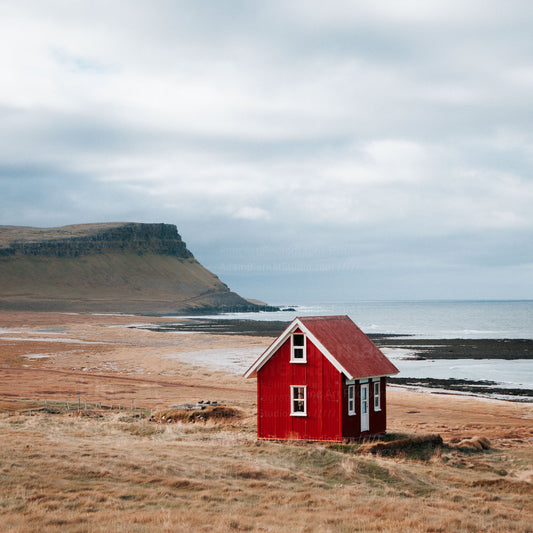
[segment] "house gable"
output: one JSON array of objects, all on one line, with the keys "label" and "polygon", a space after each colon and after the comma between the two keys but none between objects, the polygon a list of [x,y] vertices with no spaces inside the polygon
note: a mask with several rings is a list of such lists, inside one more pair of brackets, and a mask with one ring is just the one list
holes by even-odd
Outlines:
[{"label": "house gable", "polygon": [[257,371],[261,369],[291,335],[298,330],[304,333],[334,367],[350,380],[374,376],[385,376],[397,374],[398,370],[383,354],[365,334],[358,328],[348,316],[329,316],[325,317],[297,317],[257,360],[251,366],[243,376],[247,378],[257,376]]},{"label": "house gable", "polygon": [[[342,434],[340,411],[342,375],[323,355],[320,349],[315,346],[311,338],[306,338],[307,360],[306,364],[291,363],[291,340],[288,336],[279,346],[265,364],[257,372],[258,437],[263,438],[326,440],[339,440]],[[303,400],[303,411],[297,411],[298,406],[292,403],[296,400]],[[303,398],[295,398],[296,394],[303,394]]]},{"label": "house gable", "polygon": [[257,373],[289,338],[290,339],[291,335],[299,330],[307,337],[339,372],[343,373],[353,379],[350,374],[325,347],[309,328],[304,324],[300,318],[296,318],[284,331],[251,366],[244,375],[245,378],[255,377]]}]

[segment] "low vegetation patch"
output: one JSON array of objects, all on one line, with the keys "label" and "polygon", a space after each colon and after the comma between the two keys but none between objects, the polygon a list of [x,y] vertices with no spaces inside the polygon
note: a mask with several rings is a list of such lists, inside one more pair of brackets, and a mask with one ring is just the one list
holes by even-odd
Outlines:
[{"label": "low vegetation patch", "polygon": [[529,494],[533,495],[533,484],[520,480],[498,479],[481,479],[472,482],[471,485],[475,487],[483,487],[490,488],[490,490],[499,490],[505,492],[510,492],[516,494]]},{"label": "low vegetation patch", "polygon": [[475,436],[474,437],[463,439],[457,439],[448,444],[449,448],[459,449],[468,451],[469,450],[478,450],[476,451],[487,450],[491,448],[490,440],[485,437]]},{"label": "low vegetation patch", "polygon": [[440,447],[444,444],[441,436],[437,434],[425,435],[408,437],[388,442],[379,442],[363,445],[361,451],[366,453],[377,454],[383,456],[395,456],[401,453],[418,458],[429,458],[427,454],[431,455],[438,447]]},{"label": "low vegetation patch", "polygon": [[159,411],[153,414],[151,421],[159,423],[175,423],[179,422],[186,423],[193,423],[211,421],[219,423],[229,422],[240,418],[242,413],[238,410],[230,407],[222,406],[208,406],[204,409],[196,409],[192,410],[182,409],[170,409]]},{"label": "low vegetation patch", "polygon": [[370,454],[382,456],[395,457],[401,456],[409,459],[424,460],[429,460],[435,452],[443,446],[443,440],[441,436],[437,434],[415,436],[411,436],[402,434],[385,434],[376,441],[368,442],[358,442],[347,444],[333,444],[329,448],[346,453],[363,454]]}]

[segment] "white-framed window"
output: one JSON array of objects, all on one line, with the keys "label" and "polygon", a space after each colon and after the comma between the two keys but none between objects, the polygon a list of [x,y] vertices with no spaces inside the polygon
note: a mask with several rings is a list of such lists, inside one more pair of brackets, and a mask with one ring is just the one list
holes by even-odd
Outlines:
[{"label": "white-framed window", "polygon": [[347,388],[348,396],[348,415],[354,415],[356,414],[355,405],[355,384],[349,384]]},{"label": "white-framed window", "polygon": [[381,390],[381,386],[380,379],[373,381],[373,389],[374,407],[374,411],[380,411],[381,409],[380,394]]},{"label": "white-framed window", "polygon": [[296,363],[306,363],[306,341],[304,333],[294,333],[291,337],[291,362]]},{"label": "white-framed window", "polygon": [[291,386],[291,416],[307,416],[307,386]]}]

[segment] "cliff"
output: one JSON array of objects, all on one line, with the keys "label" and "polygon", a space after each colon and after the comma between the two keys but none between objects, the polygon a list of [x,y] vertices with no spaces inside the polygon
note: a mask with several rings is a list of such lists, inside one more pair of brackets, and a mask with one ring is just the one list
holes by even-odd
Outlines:
[{"label": "cliff", "polygon": [[202,266],[187,248],[175,226],[169,224],[103,223],[66,226],[57,228],[39,228],[0,226],[0,309],[140,313],[147,314],[204,312],[233,310],[237,311],[258,310],[261,306],[246,300],[230,290],[217,276]]},{"label": "cliff", "polygon": [[95,224],[77,225],[46,229],[5,226],[0,226],[0,255],[13,255],[19,253],[23,255],[64,257],[74,257],[112,251],[144,253],[153,253],[173,256],[184,259],[193,257],[178,233],[176,226],[168,224],[114,223],[106,224]]}]

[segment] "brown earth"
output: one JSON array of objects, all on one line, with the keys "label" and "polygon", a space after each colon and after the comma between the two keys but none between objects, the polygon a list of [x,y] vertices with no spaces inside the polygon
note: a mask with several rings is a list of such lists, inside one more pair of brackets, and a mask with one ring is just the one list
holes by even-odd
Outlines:
[{"label": "brown earth", "polygon": [[0,398],[30,398],[54,400],[74,400],[79,396],[88,401],[131,405],[132,399],[138,405],[145,405],[150,408],[161,408],[173,403],[195,401],[202,398],[223,399],[227,401],[254,401],[254,383],[241,378],[194,367],[177,359],[177,354],[197,350],[256,345],[266,342],[261,338],[215,336],[204,334],[179,334],[147,331],[126,326],[145,322],[162,323],[170,319],[150,317],[54,313],[0,312],[0,327],[9,332],[0,333]]},{"label": "brown earth", "polygon": [[[273,338],[252,336],[214,335],[203,333],[180,334],[127,327],[139,323],[155,324],[176,323],[176,318],[54,313],[0,312],[0,407],[8,408],[14,400],[22,398],[75,401],[79,396],[85,401],[144,406],[153,409],[164,408],[171,404],[209,399],[253,406],[255,399],[255,380],[247,380],[239,376],[192,365],[179,359],[179,355],[196,350],[256,347],[268,346]],[[419,431],[441,434],[444,439],[482,432],[484,436],[506,447],[530,445],[533,434],[533,405],[444,394],[421,394],[388,387],[388,428],[392,431]]]},{"label": "brown earth", "polygon": [[[149,317],[0,311],[0,531],[332,531],[413,531],[417,532],[498,531],[529,532],[533,521],[533,405],[450,395],[408,392],[388,387],[388,432],[412,435],[440,434],[446,444],[489,439],[490,450],[463,451],[452,446],[432,450],[430,458],[361,456],[332,449],[324,444],[255,442],[255,380],[190,364],[178,357],[193,350],[266,347],[273,338],[164,332],[127,328],[128,324],[167,322],[171,319]],[[129,411],[116,411],[117,404],[155,410],[201,399],[215,400],[238,410],[242,416],[223,422],[155,424]],[[113,404],[116,410],[75,410],[79,396],[81,402]],[[63,404],[58,415],[51,409],[29,413],[28,408],[41,409],[46,399],[48,407]],[[73,403],[74,409],[65,413],[64,401]]]}]

